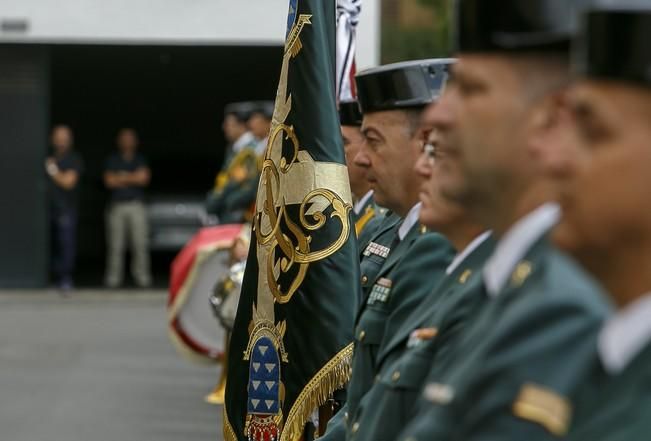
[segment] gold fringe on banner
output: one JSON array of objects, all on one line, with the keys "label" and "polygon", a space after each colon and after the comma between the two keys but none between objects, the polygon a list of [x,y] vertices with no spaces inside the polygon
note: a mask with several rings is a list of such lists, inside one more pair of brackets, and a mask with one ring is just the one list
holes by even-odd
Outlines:
[{"label": "gold fringe on banner", "polygon": [[[310,381],[304,388],[297,398],[289,414],[279,441],[297,441],[303,435],[304,427],[313,411],[327,401],[331,396],[333,392],[342,387],[350,380],[350,373],[353,351],[353,342],[347,346],[328,362]],[[225,406],[224,405],[223,416],[223,431],[224,441],[238,441],[236,434],[230,423]]]},{"label": "gold fringe on banner", "polygon": [[280,439],[280,441],[296,441],[300,439],[303,434],[305,425],[314,410],[325,403],[330,398],[334,391],[344,386],[350,379],[350,371],[352,362],[353,348],[353,342],[347,346],[328,362],[309,382],[303,389],[295,401],[287,417]]}]

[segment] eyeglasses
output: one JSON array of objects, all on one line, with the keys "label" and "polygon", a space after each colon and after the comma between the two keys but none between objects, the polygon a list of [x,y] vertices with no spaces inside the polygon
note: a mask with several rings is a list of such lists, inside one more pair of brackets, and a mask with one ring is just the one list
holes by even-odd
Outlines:
[{"label": "eyeglasses", "polygon": [[423,145],[422,150],[422,154],[426,156],[429,165],[432,166],[434,165],[436,157],[440,153],[433,142],[424,142]]}]

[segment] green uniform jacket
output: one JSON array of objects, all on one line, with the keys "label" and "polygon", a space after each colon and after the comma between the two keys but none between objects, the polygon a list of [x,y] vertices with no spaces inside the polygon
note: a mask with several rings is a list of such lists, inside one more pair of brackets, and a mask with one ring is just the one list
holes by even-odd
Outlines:
[{"label": "green uniform jacket", "polygon": [[[391,252],[377,274],[367,285],[370,289],[362,289],[365,296],[356,318],[355,343],[351,380],[348,386],[346,406],[337,415],[329,425],[324,441],[341,440],[347,436],[345,431],[351,432],[353,428],[346,415],[354,415],[359,401],[372,385],[377,372],[377,361],[378,351],[385,334],[388,320],[392,313],[398,310],[404,311],[418,306],[422,300],[442,278],[454,255],[454,250],[449,242],[441,234],[428,232],[417,223]],[[416,289],[396,291],[393,287],[395,277],[400,269],[404,283]]]},{"label": "green uniform jacket", "polygon": [[[481,269],[493,250],[495,243],[489,236],[450,274],[446,276],[430,293],[419,306],[394,311],[386,328],[398,327],[394,332],[388,330],[380,347],[378,361],[380,371],[373,385],[361,401],[352,420],[353,433],[351,439],[374,441],[383,439],[394,440],[411,418],[427,375],[439,352],[445,352],[454,342],[460,332],[477,313],[486,298],[476,285],[481,282]],[[410,338],[413,331],[426,328],[437,331],[429,340]],[[403,284],[400,275],[396,274],[396,291],[402,292],[419,288]],[[415,282],[414,278],[406,278],[407,282]]]},{"label": "green uniform jacket", "polygon": [[566,433],[569,424],[571,404],[568,397],[587,374],[594,351],[593,342],[609,309],[598,288],[568,259],[553,249],[544,237],[532,247],[514,271],[509,284],[496,298],[488,300],[473,324],[446,358],[432,367],[424,393],[427,400],[418,414],[400,435],[399,440],[527,441],[554,440]]},{"label": "green uniform jacket", "polygon": [[[375,280],[390,252],[391,248],[396,241],[398,236],[398,232],[402,219],[396,214],[392,212],[388,212],[385,217],[377,220],[378,224],[375,228],[375,235],[368,234],[370,237],[363,239],[365,233],[358,239],[360,254],[361,293],[362,297],[357,300],[357,309],[359,310],[362,305],[362,299],[366,298],[374,280]],[[346,436],[346,425],[343,418],[347,414],[348,406],[347,404],[329,421],[325,441],[344,440]],[[366,242],[366,246],[362,246],[361,240]]]},{"label": "green uniform jacket", "polygon": [[362,306],[362,302],[368,295],[380,271],[391,253],[393,247],[397,241],[398,231],[402,220],[396,213],[392,213],[384,218],[378,227],[375,234],[365,247],[360,244],[359,249],[361,254],[360,257],[361,291],[363,297],[359,299],[358,306],[358,311]]},{"label": "green uniform jacket", "polygon": [[581,387],[576,398],[572,428],[568,437],[569,441],[639,441],[651,439],[651,343],[642,350],[623,371],[614,377],[606,373],[595,349],[595,356],[592,373]]},{"label": "green uniform jacket", "polygon": [[[220,172],[227,180],[222,188],[216,189],[210,192],[206,200],[206,212],[217,215],[221,223],[238,223],[244,221],[245,212],[250,209],[256,198],[260,172],[260,166],[258,157],[255,151],[255,144],[251,143],[242,148],[236,155],[231,149]],[[230,172],[239,166],[246,171],[246,177],[243,181],[237,182],[230,179]]]}]

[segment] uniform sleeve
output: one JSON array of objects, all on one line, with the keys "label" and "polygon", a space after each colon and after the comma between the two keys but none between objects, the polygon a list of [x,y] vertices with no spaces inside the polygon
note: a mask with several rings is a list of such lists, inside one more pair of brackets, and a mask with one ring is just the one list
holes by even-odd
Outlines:
[{"label": "uniform sleeve", "polygon": [[346,422],[344,416],[348,413],[348,408],[347,403],[334,415],[328,423],[326,432],[323,436],[319,438],[322,441],[346,441]]},{"label": "uniform sleeve", "polygon": [[380,347],[380,352],[389,342],[395,333],[404,325],[406,320],[423,302],[446,275],[445,270],[452,260],[454,255],[454,250],[449,242],[441,235],[434,233],[428,233],[419,238],[406,253],[412,256],[418,255],[422,257],[416,259],[412,257],[408,261],[408,265],[399,264],[394,277],[395,283],[393,291],[399,294],[391,296],[390,301],[391,314],[387,322],[383,340]]},{"label": "uniform sleeve", "polygon": [[504,326],[499,326],[488,340],[482,357],[477,357],[475,374],[467,376],[471,379],[457,391],[460,395],[451,406],[455,421],[462,423],[460,429],[463,441],[517,441],[554,440],[564,436],[571,422],[572,406],[570,398],[574,389],[587,374],[592,362],[595,349],[595,339],[601,324],[602,316],[581,301],[546,301],[546,292],[537,293],[540,301],[528,304],[526,310],[511,309],[508,317],[503,317]]}]

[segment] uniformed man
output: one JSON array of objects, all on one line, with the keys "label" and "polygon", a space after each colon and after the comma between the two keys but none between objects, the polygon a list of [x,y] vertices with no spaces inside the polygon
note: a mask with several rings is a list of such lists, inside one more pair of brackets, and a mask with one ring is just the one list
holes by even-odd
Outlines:
[{"label": "uniformed man", "polygon": [[561,186],[563,217],[553,236],[557,243],[572,254],[603,283],[618,307],[618,312],[602,328],[595,346],[591,373],[584,380],[574,404],[572,429],[568,438],[574,441],[624,441],[649,439],[651,431],[651,284],[651,276],[645,267],[651,256],[651,202],[649,198],[649,178],[651,174],[651,125],[651,49],[651,4],[631,6],[624,1],[610,7],[598,7],[588,12],[581,48],[578,52],[578,72],[582,79],[569,94],[570,119],[576,130],[562,135],[573,142],[558,142],[547,148],[536,149],[545,169]]},{"label": "uniformed man", "polygon": [[456,18],[458,63],[453,66],[453,78],[433,112],[433,124],[440,133],[439,149],[448,157],[440,170],[441,193],[461,203],[481,223],[492,229],[499,241],[481,273],[487,302],[457,343],[432,366],[424,393],[427,403],[402,433],[399,439],[458,440],[547,440],[566,434],[570,421],[569,395],[586,372],[594,339],[608,310],[596,287],[573,262],[551,247],[546,234],[559,217],[558,206],[545,203],[554,195],[551,184],[542,178],[538,165],[529,155],[528,146],[545,141],[549,131],[555,130],[557,106],[569,81],[569,40],[575,28],[577,0],[460,0]]},{"label": "uniformed man", "polygon": [[[361,129],[363,117],[357,101],[347,101],[339,103],[339,110],[342,136],[351,190],[354,199],[353,214],[355,222],[355,229],[359,239],[365,230],[365,236],[371,235],[378,223],[386,214],[386,210],[375,204],[372,187],[366,176],[366,169],[355,164],[354,159],[364,141]],[[359,247],[364,247],[368,244],[368,240],[361,239]]]},{"label": "uniformed man", "polygon": [[[351,380],[348,386],[346,408],[333,419],[325,436],[326,440],[345,439],[347,428],[350,436],[359,428],[346,415],[354,415],[359,400],[370,387],[376,374],[376,359],[379,346],[385,334],[385,326],[392,313],[407,304],[417,305],[443,275],[455,252],[450,243],[439,233],[429,233],[419,223],[420,204],[418,198],[422,177],[412,171],[421,152],[426,130],[421,123],[422,111],[426,105],[437,99],[447,78],[451,60],[420,60],[375,68],[361,73],[357,76],[358,98],[363,115],[362,133],[365,139],[355,159],[356,164],[365,169],[367,178],[372,184],[376,202],[392,211],[378,228],[375,235],[363,252],[361,266],[363,299],[355,321],[355,346]],[[394,274],[400,266],[411,269],[405,272],[410,279],[413,290],[398,292],[392,288],[396,281]],[[411,86],[402,88],[391,87],[393,80]]]},{"label": "uniformed man", "polygon": [[253,102],[250,116],[247,122],[250,131],[256,139],[256,153],[263,158],[267,145],[270,132],[274,108],[274,101],[260,101],[258,102]]},{"label": "uniformed man", "polygon": [[[388,321],[385,336],[379,349],[377,363],[379,372],[373,385],[361,400],[356,412],[352,417],[357,429],[351,440],[394,440],[413,414],[414,405],[419,396],[428,371],[439,352],[445,352],[455,341],[485,300],[485,296],[475,286],[480,277],[480,269],[493,250],[494,242],[488,232],[470,218],[463,207],[442,198],[437,185],[437,176],[440,163],[445,161],[445,154],[436,154],[438,136],[435,130],[430,133],[430,137],[416,166],[416,170],[424,179],[420,194],[421,208],[420,219],[423,224],[445,235],[457,250],[462,250],[446,270],[446,276],[418,306],[408,304],[393,312]],[[401,266],[396,272],[394,289],[399,293],[419,288],[411,285],[413,278],[408,274],[413,268]]]},{"label": "uniformed man", "polygon": [[229,144],[223,166],[216,178],[214,188],[208,196],[206,204],[208,212],[217,216],[220,223],[240,223],[249,218],[254,204],[260,172],[260,163],[256,150],[257,143],[255,137],[248,129],[247,123],[254,108],[253,104],[249,102],[230,103],[225,109],[222,128],[226,139]]}]

